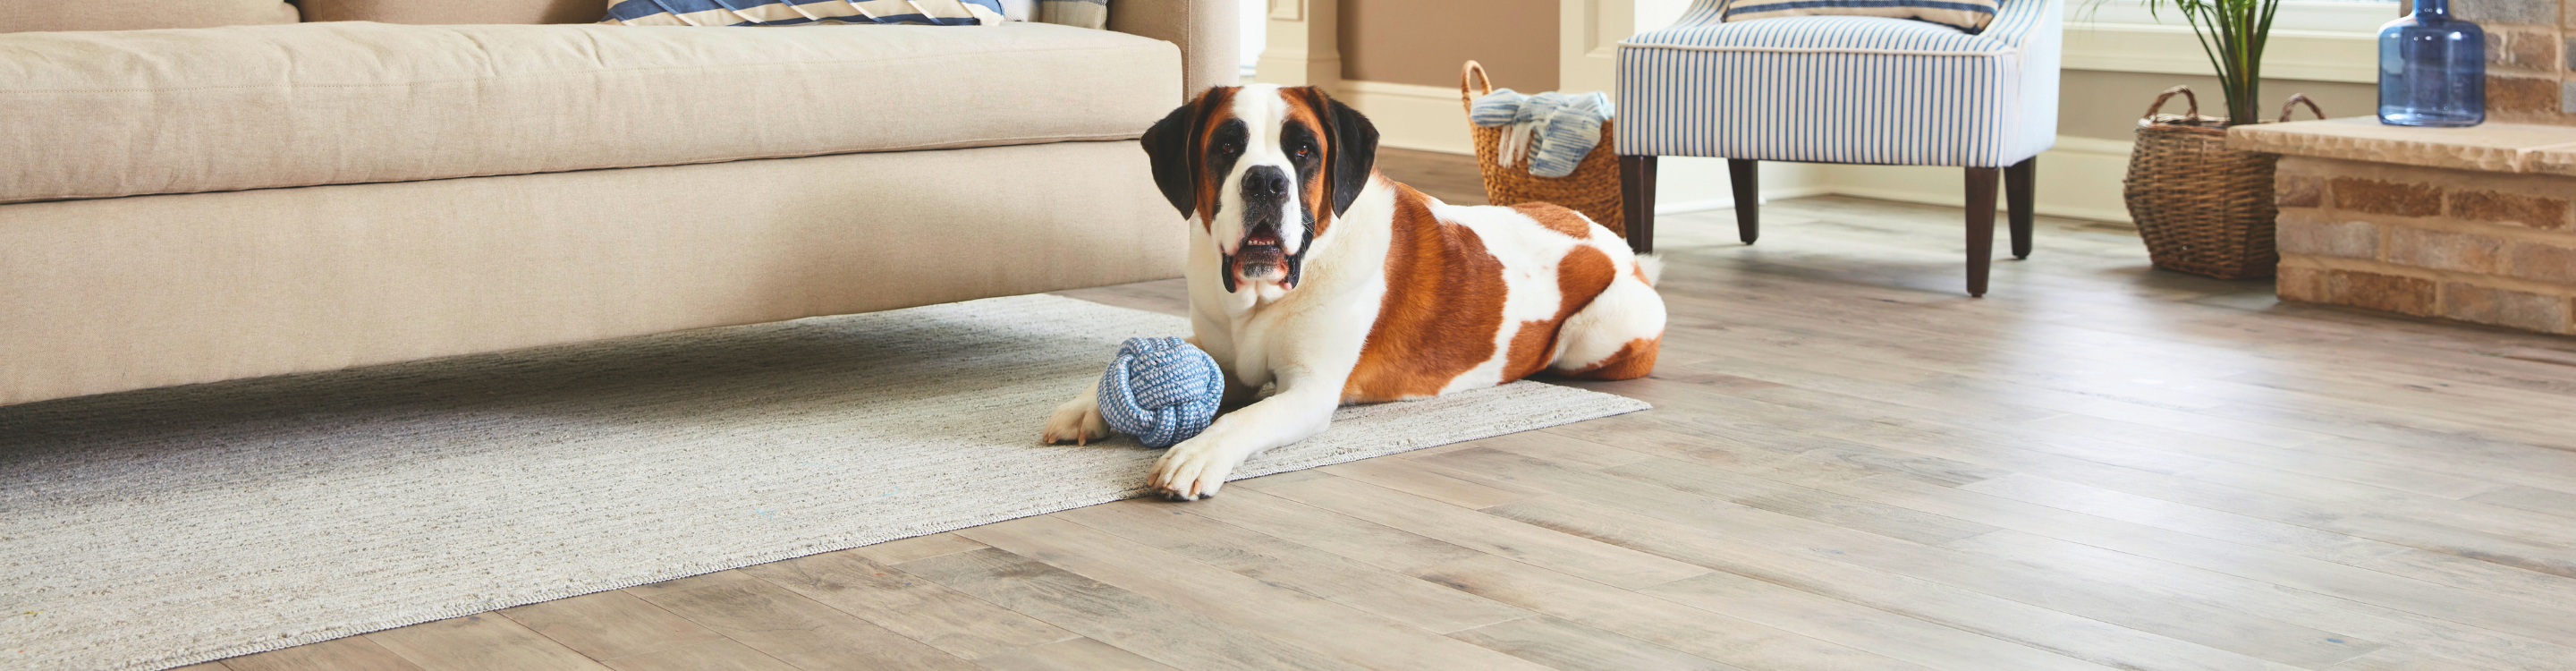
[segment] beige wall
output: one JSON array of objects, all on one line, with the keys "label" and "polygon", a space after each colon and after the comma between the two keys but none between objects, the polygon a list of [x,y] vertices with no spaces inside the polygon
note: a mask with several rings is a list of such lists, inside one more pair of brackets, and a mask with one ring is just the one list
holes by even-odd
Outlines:
[{"label": "beige wall", "polygon": [[1339,0],[1338,38],[1344,79],[1449,87],[1457,86],[1459,66],[1468,59],[1484,64],[1497,86],[1528,92],[1556,90],[1558,79],[1558,0]]},{"label": "beige wall", "polygon": [[[2225,106],[2216,77],[2174,74],[2065,70],[2062,74],[2058,132],[2062,135],[2117,140],[2133,140],[2137,121],[2160,92],[2175,85],[2188,85],[2201,98],[2202,114],[2225,116]],[[2266,120],[2274,118],[2282,102],[2293,93],[2304,93],[2319,104],[2330,118],[2375,115],[2376,86],[2358,83],[2280,80],[2266,80],[2260,97]],[[2181,114],[2186,106],[2179,96],[2165,107],[2168,113]],[[2296,118],[2311,118],[2303,106]]]}]

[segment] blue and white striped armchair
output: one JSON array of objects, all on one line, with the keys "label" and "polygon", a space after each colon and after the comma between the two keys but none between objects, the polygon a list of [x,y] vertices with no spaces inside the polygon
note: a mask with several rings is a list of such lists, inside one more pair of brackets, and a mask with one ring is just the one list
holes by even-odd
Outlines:
[{"label": "blue and white striped armchair", "polygon": [[1639,34],[1620,43],[1615,149],[1622,162],[1627,231],[1640,249],[1651,249],[1655,161],[1660,155],[1728,158],[1741,240],[1750,245],[1758,235],[1755,165],[1760,160],[1893,165],[1960,166],[1966,168],[1969,294],[1986,292],[1998,177],[2008,184],[2013,252],[2018,258],[2029,255],[2034,157],[2054,144],[2058,98],[2062,0],[2004,0],[1988,28],[1974,35],[1945,25],[1906,19],[1845,16],[1811,16],[1722,22],[1725,0],[1699,0],[1671,27]]}]

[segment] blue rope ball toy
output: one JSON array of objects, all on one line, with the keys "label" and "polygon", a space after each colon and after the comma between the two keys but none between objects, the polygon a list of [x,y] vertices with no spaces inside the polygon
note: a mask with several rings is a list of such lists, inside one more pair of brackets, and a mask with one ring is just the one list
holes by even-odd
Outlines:
[{"label": "blue rope ball toy", "polygon": [[1097,405],[1106,424],[1116,432],[1131,435],[1150,448],[1165,448],[1191,438],[1208,428],[1220,408],[1226,387],[1222,371],[1214,358],[1180,338],[1131,338],[1124,343],[1097,386]]}]

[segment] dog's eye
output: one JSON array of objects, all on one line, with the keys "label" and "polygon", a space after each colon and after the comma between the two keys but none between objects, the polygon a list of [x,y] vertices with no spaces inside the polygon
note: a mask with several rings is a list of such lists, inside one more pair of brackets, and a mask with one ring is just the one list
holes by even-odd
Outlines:
[{"label": "dog's eye", "polygon": [[1219,151],[1224,154],[1234,154],[1241,152],[1241,145],[1233,142],[1228,142],[1219,145]]},{"label": "dog's eye", "polygon": [[1312,151],[1310,147],[1301,145],[1294,148],[1294,155],[1299,158],[1305,158],[1309,156]]}]

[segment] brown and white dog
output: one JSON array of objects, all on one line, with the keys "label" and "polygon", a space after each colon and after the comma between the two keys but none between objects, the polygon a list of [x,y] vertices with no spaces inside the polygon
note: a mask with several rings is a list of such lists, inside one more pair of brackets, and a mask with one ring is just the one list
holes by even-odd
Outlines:
[{"label": "brown and white dog", "polygon": [[[1169,499],[1212,497],[1244,458],[1323,432],[1339,405],[1415,399],[1505,383],[1543,371],[1580,377],[1622,379],[1645,376],[1654,365],[1665,320],[1652,257],[1637,257],[1617,235],[1573,211],[1556,205],[1452,206],[1375,173],[1377,132],[1368,119],[1316,89],[1256,85],[1210,89],[1155,124],[1141,139],[1159,188],[1190,222],[1186,266],[1195,344],[1218,360],[1230,383],[1225,406],[1244,404],[1267,382],[1277,384],[1277,393],[1220,416],[1202,434],[1174,446],[1156,463],[1149,483]],[[1104,438],[1110,433],[1096,406],[1094,389],[1055,409],[1043,433],[1049,443]]]}]

